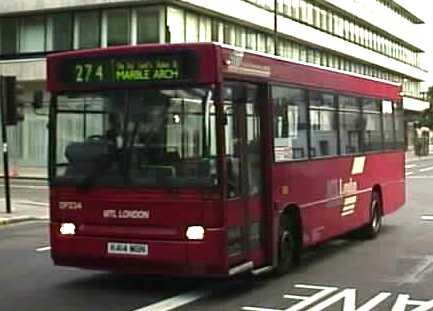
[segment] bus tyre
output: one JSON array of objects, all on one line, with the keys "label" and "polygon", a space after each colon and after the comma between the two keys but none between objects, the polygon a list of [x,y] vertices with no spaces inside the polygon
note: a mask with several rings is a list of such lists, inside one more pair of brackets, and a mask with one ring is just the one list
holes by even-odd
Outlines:
[{"label": "bus tyre", "polygon": [[368,239],[372,239],[376,237],[377,237],[381,230],[382,226],[381,198],[379,194],[376,190],[372,194],[371,202],[370,206],[371,214],[371,219],[370,221],[361,231],[363,237]]},{"label": "bus tyre", "polygon": [[288,272],[299,260],[299,256],[297,244],[296,232],[295,227],[288,217],[282,216],[280,222],[279,233],[278,256],[278,264],[276,268],[276,275],[282,275]]}]

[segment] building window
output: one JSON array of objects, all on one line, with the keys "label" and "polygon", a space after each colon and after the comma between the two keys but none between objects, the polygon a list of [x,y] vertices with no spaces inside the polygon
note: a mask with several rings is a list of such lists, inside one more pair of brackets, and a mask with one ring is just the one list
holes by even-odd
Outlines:
[{"label": "building window", "polygon": [[100,46],[100,36],[101,30],[100,16],[99,12],[95,12],[86,12],[78,13],[76,17],[77,17],[78,27],[78,48],[81,49],[91,48],[95,48]]},{"label": "building window", "polygon": [[199,39],[200,42],[208,42],[212,41],[212,37],[211,39],[212,33],[212,22],[210,18],[202,16],[200,16],[200,20]]},{"label": "building window", "polygon": [[266,38],[265,34],[261,33],[258,33],[257,38],[257,50],[260,52],[266,52]]},{"label": "building window", "polygon": [[310,156],[313,157],[329,156],[338,154],[337,124],[336,121],[337,112],[335,106],[334,95],[315,92],[310,92],[310,140],[311,144],[310,151]]},{"label": "building window", "polygon": [[235,45],[239,47],[245,47],[246,45],[246,29],[241,26],[237,26],[235,29]]},{"label": "building window", "polygon": [[267,36],[266,39],[266,52],[272,54],[276,53],[275,52],[274,50],[275,42],[275,38],[271,36]]},{"label": "building window", "polygon": [[184,11],[173,7],[167,7],[167,30],[169,39],[169,42],[174,43],[180,43],[185,41],[185,30]]},{"label": "building window", "polygon": [[47,51],[57,51],[68,50],[72,49],[73,28],[72,25],[72,15],[69,13],[62,13],[49,16],[47,22]]},{"label": "building window", "polygon": [[227,44],[234,45],[235,43],[235,26],[229,23],[224,23],[224,43]]},{"label": "building window", "polygon": [[117,9],[115,10],[109,10],[106,12],[107,16],[107,46],[125,45],[129,44],[130,40],[130,9]]},{"label": "building window", "polygon": [[160,8],[141,8],[137,10],[137,43],[156,43],[160,42],[160,19],[161,21],[160,12]]},{"label": "building window", "polygon": [[190,13],[186,13],[186,37],[185,41],[188,42],[198,42],[199,40],[199,25],[198,16],[194,14]]},{"label": "building window", "polygon": [[16,54],[18,45],[18,33],[17,20],[13,18],[6,18],[1,20],[1,25],[0,29],[1,33],[1,54],[5,55],[10,54]]},{"label": "building window", "polygon": [[274,107],[274,151],[275,161],[279,162],[294,159],[300,159],[308,157],[307,150],[307,133],[305,93],[304,90],[286,87],[272,86],[272,95]]},{"label": "building window", "polygon": [[45,28],[44,19],[41,15],[37,17],[27,17],[21,19],[20,32],[20,53],[39,52],[43,52],[45,49]]},{"label": "building window", "polygon": [[247,49],[256,50],[257,48],[257,35],[255,31],[253,30],[248,30],[247,33],[247,38],[246,47]]}]

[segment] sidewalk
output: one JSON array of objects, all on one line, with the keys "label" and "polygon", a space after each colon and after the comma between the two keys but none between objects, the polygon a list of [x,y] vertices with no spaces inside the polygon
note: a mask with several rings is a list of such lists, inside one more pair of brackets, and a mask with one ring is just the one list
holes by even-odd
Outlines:
[{"label": "sidewalk", "polygon": [[415,155],[414,151],[410,149],[406,152],[406,162],[412,162],[422,160],[426,160],[433,159],[433,145],[430,145],[429,148],[429,155],[425,156],[419,156]]},{"label": "sidewalk", "polygon": [[26,221],[37,220],[48,220],[49,214],[48,203],[39,202],[24,200],[13,200],[11,203],[12,212],[10,214],[6,213],[6,206],[4,198],[0,198],[0,225],[15,223]]}]

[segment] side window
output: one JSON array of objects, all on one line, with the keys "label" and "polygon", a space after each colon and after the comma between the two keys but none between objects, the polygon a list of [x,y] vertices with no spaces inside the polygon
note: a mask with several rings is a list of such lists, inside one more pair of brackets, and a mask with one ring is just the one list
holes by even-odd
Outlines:
[{"label": "side window", "polygon": [[284,161],[294,159],[308,158],[307,147],[307,137],[305,91],[300,89],[286,87],[272,86],[272,95],[274,107],[274,154],[276,162]]},{"label": "side window", "polygon": [[394,129],[393,110],[393,106],[391,101],[382,100],[382,118],[383,122],[384,144],[384,148],[386,149],[390,149],[394,148],[395,145],[394,140],[395,142],[394,135]]},{"label": "side window", "polygon": [[401,149],[405,148],[405,132],[404,115],[403,111],[402,104],[401,102],[394,102],[394,116],[395,130],[396,144],[396,148],[401,148]]},{"label": "side window", "polygon": [[361,117],[360,106],[356,98],[352,97],[343,96],[339,96],[339,119],[340,141],[340,146],[341,154],[351,154],[360,152],[360,146],[362,123]]},{"label": "side window", "polygon": [[316,157],[338,155],[337,136],[338,134],[336,120],[337,113],[334,100],[334,95],[317,92],[310,92],[310,123],[311,135],[310,140],[311,144],[310,151],[310,155],[312,158]]},{"label": "side window", "polygon": [[379,100],[369,99],[362,99],[363,117],[363,121],[361,125],[363,130],[363,143],[364,151],[377,151],[383,149],[382,136],[382,128],[381,107],[381,103]]}]

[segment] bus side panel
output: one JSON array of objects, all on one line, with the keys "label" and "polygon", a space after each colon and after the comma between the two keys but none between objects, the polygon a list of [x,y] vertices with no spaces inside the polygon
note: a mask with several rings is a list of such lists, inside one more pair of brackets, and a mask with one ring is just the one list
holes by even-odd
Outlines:
[{"label": "bus side panel", "polygon": [[375,177],[379,178],[383,205],[383,211],[384,215],[389,214],[395,211],[405,203],[405,156],[404,152],[395,152],[384,155],[371,155],[373,160],[370,166],[373,172],[377,172]]},{"label": "bus side panel", "polygon": [[400,151],[382,153],[323,159],[277,163],[273,168],[274,187],[273,199],[280,209],[285,207],[289,204],[294,204],[300,207],[303,232],[303,240],[304,246],[309,246],[358,228],[368,223],[370,219],[370,207],[372,188],[378,185],[382,195],[384,210],[384,215],[394,211],[403,205],[405,197],[404,190],[404,153]]}]

